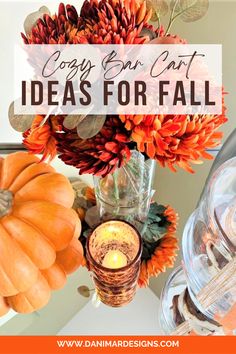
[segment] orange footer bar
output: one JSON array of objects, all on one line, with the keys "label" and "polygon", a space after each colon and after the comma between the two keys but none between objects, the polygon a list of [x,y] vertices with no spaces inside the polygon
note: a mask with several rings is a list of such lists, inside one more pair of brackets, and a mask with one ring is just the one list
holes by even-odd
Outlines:
[{"label": "orange footer bar", "polygon": [[100,337],[88,336],[86,337],[74,336],[0,336],[0,354],[57,354],[55,353],[67,354],[81,353],[85,354],[90,353],[95,354],[97,353],[108,354],[112,353],[117,354],[123,353],[142,354],[147,353],[188,354],[236,354],[236,337],[231,336],[223,337],[204,337],[192,336],[186,337],[158,336],[118,337],[108,336]]}]

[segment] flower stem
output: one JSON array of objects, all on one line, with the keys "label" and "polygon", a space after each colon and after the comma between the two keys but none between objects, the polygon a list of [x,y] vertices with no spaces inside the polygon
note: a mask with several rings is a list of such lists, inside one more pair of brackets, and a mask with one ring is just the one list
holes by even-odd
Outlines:
[{"label": "flower stem", "polygon": [[118,171],[115,171],[113,174],[114,189],[114,193],[116,202],[119,201],[119,193],[118,178]]},{"label": "flower stem", "polygon": [[165,33],[165,36],[168,35],[169,31],[170,31],[171,27],[175,20],[185,12],[191,8],[195,5],[195,1],[191,4],[178,13],[174,16],[174,13],[177,5],[179,1],[180,0],[176,0],[176,1],[172,9],[172,10],[169,23],[167,29]]},{"label": "flower stem", "polygon": [[165,35],[167,35],[173,23],[173,19],[176,7],[179,1],[180,0],[176,0],[172,9],[170,18],[168,26],[166,30]]}]

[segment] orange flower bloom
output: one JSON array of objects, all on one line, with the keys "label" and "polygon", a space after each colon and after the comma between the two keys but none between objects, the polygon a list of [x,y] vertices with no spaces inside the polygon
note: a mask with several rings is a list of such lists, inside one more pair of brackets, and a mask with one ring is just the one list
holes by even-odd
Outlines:
[{"label": "orange flower bloom", "polygon": [[59,121],[57,116],[51,116],[49,121],[48,119],[43,125],[41,125],[45,116],[37,115],[34,120],[32,125],[30,129],[23,134],[24,139],[23,143],[31,153],[35,154],[39,154],[43,153],[41,161],[49,160],[49,162],[55,158],[57,151],[57,142],[53,135],[53,132],[60,130],[60,126]]},{"label": "orange flower bloom", "polygon": [[177,219],[178,217],[174,210],[169,206],[168,206],[164,213],[167,219],[170,224],[167,229],[167,233],[158,241],[158,244],[150,258],[147,260],[143,260],[141,264],[140,271],[139,279],[138,281],[139,287],[147,287],[149,283],[149,278],[155,276],[155,277],[162,273],[166,271],[166,268],[173,268],[176,257],[178,248],[178,241],[176,237]]},{"label": "orange flower bloom", "polygon": [[154,35],[158,33],[163,36],[164,32],[162,27],[155,29],[148,24],[152,14],[152,9],[147,10],[146,1],[126,0],[116,1],[118,0],[85,0],[83,4],[79,15],[75,7],[71,5],[65,6],[62,2],[59,6],[58,13],[52,16],[46,14],[36,22],[30,33],[26,34],[21,33],[25,44],[67,44],[84,44],[88,43],[95,44],[142,44],[150,40],[148,35],[143,35],[141,32],[144,27],[148,28]]},{"label": "orange flower bloom", "polygon": [[168,166],[172,171],[176,172],[175,165],[180,167],[193,174],[194,172],[189,163],[202,164],[201,158],[212,159],[212,156],[205,151],[219,145],[223,133],[215,131],[228,120],[225,116],[225,108],[223,104],[223,113],[220,115],[133,115],[121,115],[119,119],[124,123],[127,130],[132,130],[131,138],[137,145],[139,151],[147,154],[148,157],[157,160],[162,167]]}]

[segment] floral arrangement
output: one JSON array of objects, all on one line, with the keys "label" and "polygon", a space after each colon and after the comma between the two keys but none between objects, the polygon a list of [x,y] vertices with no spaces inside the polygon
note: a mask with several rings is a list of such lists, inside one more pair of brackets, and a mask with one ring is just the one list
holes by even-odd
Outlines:
[{"label": "floral arrangement", "polygon": [[[178,216],[172,207],[168,206],[159,205],[153,201],[150,208],[147,219],[142,226],[142,230],[143,251],[141,261],[140,273],[138,283],[139,287],[148,287],[150,277],[158,276],[161,273],[165,272],[167,268],[173,268],[176,257],[178,248],[178,242],[176,234]],[[81,180],[77,179],[71,181],[75,194],[74,208],[82,222],[82,232],[80,238],[80,240],[84,248],[84,259],[83,264],[85,267],[87,263],[86,256],[86,250],[85,246],[87,237],[94,226],[94,219],[96,225],[96,199],[94,189],[88,186]],[[99,224],[99,217],[97,221]],[[90,216],[92,214],[92,219]]]},{"label": "floral arrangement", "polygon": [[[104,177],[129,161],[131,149],[136,149],[148,158],[155,159],[162,167],[166,166],[175,172],[177,166],[184,169],[191,173],[195,172],[190,164],[201,164],[203,158],[208,159],[213,157],[206,151],[219,145],[223,134],[217,130],[228,120],[225,115],[226,111],[223,98],[222,103],[222,114],[216,115],[148,115],[104,116],[36,116],[24,132],[24,144],[30,152],[43,155],[43,159],[53,159],[57,153],[66,164],[78,167],[80,175],[87,173]],[[168,8],[166,1],[153,0],[148,2],[139,0],[85,0],[79,15],[76,9],[70,5],[60,4],[58,13],[52,16],[49,11],[39,12],[37,22],[29,16],[25,24],[26,33],[22,35],[25,44],[62,44],[66,43],[77,44],[85,43],[98,44],[131,44],[160,43],[186,43],[179,37],[170,33],[171,24],[179,17],[186,22],[194,21],[202,17],[208,9],[208,1],[196,1],[190,6],[188,1],[176,0],[170,3],[171,13],[170,20],[166,30],[161,23],[161,15],[167,14]],[[151,19],[157,21],[156,27],[149,23]]]},{"label": "floral arrangement", "polygon": [[[163,167],[168,167],[175,172],[178,167],[194,173],[191,164],[201,164],[203,159],[212,159],[211,155],[206,151],[220,145],[222,133],[217,130],[227,121],[224,100],[224,92],[222,92],[222,115],[118,115],[96,116],[89,115],[73,116],[61,116],[57,115],[25,117],[19,121],[13,115],[9,115],[12,126],[17,130],[23,132],[23,142],[25,146],[31,153],[43,155],[42,160],[52,160],[57,154],[64,163],[78,168],[80,174],[91,174],[95,176],[105,177],[127,164],[131,158],[131,152],[135,149],[147,158],[155,160]],[[171,14],[169,22],[165,29],[161,22],[161,16],[167,14],[168,8],[166,1],[160,0],[85,0],[79,15],[74,6],[60,4],[57,14],[51,16],[49,10],[44,7],[34,14],[27,17],[25,24],[25,33],[21,35],[25,44],[144,44],[148,43],[167,44],[183,44],[187,42],[178,36],[170,33],[171,26],[178,17],[187,22],[195,21],[204,16],[208,8],[208,0],[195,1],[191,4],[185,0],[175,0],[170,3]],[[152,203],[146,220],[143,226],[143,251],[139,282],[140,287],[148,286],[150,276],[156,276],[167,268],[173,266],[178,247],[176,235],[177,215],[172,208]],[[83,222],[83,234],[81,241],[85,244],[86,237],[90,227],[88,220],[89,210],[96,205],[96,201],[93,190],[85,186],[80,186],[79,191],[80,196],[74,206]],[[86,254],[83,262],[86,264]]]}]

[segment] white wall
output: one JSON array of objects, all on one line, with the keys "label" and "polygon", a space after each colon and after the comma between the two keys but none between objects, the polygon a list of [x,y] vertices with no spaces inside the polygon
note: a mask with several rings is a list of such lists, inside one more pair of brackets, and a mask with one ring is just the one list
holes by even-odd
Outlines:
[{"label": "white wall", "polygon": [[[21,142],[21,134],[14,131],[11,127],[8,121],[8,108],[13,100],[14,96],[14,45],[22,42],[20,34],[23,30],[23,24],[26,17],[29,13],[36,11],[43,5],[47,6],[51,11],[51,13],[56,13],[60,1],[36,1],[0,1],[0,143],[10,143]],[[73,5],[75,5],[78,9],[83,0],[71,0],[67,2]]]},{"label": "white wall", "polygon": [[[187,39],[189,43],[205,43],[222,44],[223,54],[223,81],[225,89],[229,93],[226,97],[226,103],[228,110],[227,114],[229,121],[222,129],[225,133],[225,139],[236,126],[236,90],[235,82],[236,76],[235,72],[236,58],[236,41],[233,39],[236,38],[236,0],[226,1],[228,0],[212,0],[207,14],[199,21],[192,23],[187,23],[177,20],[172,29],[172,33],[176,33],[183,38]],[[199,198],[210,169],[213,162],[205,161],[204,164],[195,167],[196,172],[193,176],[183,171],[174,174],[167,169],[158,168],[156,175],[155,186],[157,190],[157,194],[156,198],[163,203],[171,204],[178,211],[180,218],[178,232],[178,236],[181,242],[183,228],[189,216],[195,208]],[[151,288],[159,295],[170,271],[151,281]],[[176,265],[180,262],[181,254],[181,250],[179,260]]]}]

